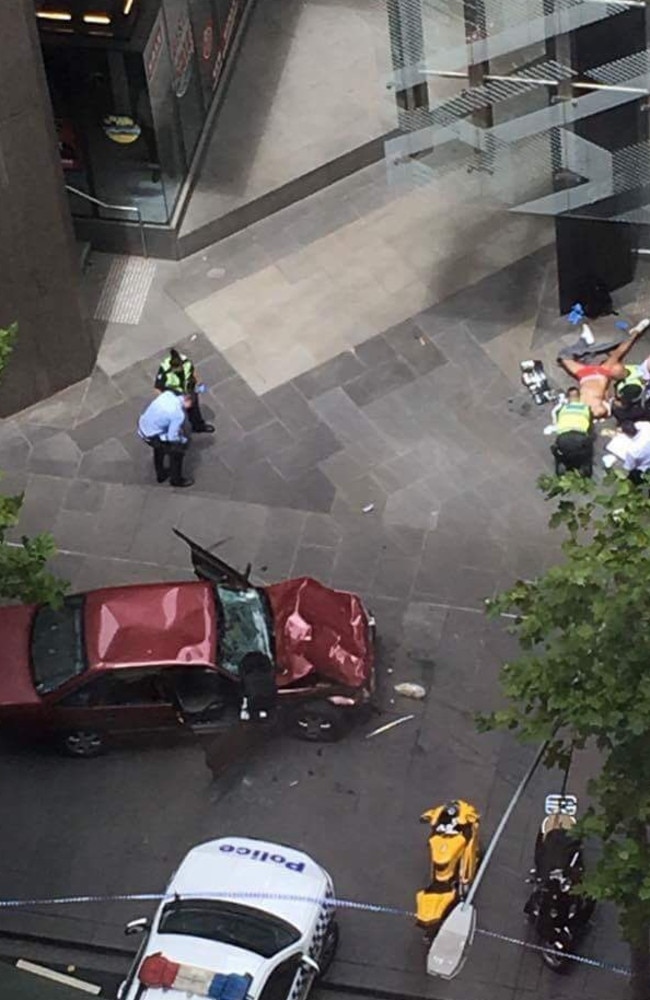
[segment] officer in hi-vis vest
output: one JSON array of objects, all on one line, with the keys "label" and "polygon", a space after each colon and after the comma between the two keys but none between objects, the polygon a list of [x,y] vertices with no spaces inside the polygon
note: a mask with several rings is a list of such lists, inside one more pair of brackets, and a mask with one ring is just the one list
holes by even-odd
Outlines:
[{"label": "officer in hi-vis vest", "polygon": [[555,458],[556,474],[560,474],[564,471],[577,471],[587,478],[592,476],[594,446],[593,437],[593,416],[588,404],[580,402],[579,388],[571,387],[566,391],[566,401],[557,406],[553,414],[556,439],[551,449]]},{"label": "officer in hi-vis vest", "polygon": [[197,384],[196,372],[192,361],[172,347],[167,357],[160,364],[155,381],[155,388],[160,392],[169,390],[179,395],[190,395],[193,405],[188,409],[187,414],[192,431],[196,433],[213,433],[215,429],[213,425],[205,422],[199,406],[197,392],[201,392],[205,389]]}]

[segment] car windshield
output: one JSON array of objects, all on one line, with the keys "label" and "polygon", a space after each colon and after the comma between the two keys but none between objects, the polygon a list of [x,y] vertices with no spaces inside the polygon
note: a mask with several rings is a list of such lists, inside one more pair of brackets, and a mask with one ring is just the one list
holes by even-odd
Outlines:
[{"label": "car windshield", "polygon": [[163,909],[158,928],[158,933],[188,935],[226,944],[246,950],[267,959],[272,957],[300,939],[300,932],[292,925],[277,917],[253,908],[233,903],[212,900],[178,899],[166,904]]},{"label": "car windshield", "polygon": [[40,695],[52,692],[74,677],[82,673],[86,666],[84,653],[83,632],[83,597],[74,597],[66,600],[60,609],[44,606],[37,611],[32,629],[31,652],[35,689]]},{"label": "car windshield", "polygon": [[238,675],[241,662],[246,653],[260,652],[272,660],[271,643],[267,618],[262,596],[254,587],[244,590],[235,590],[219,584],[216,589],[221,611],[220,650],[220,665],[234,675]]}]

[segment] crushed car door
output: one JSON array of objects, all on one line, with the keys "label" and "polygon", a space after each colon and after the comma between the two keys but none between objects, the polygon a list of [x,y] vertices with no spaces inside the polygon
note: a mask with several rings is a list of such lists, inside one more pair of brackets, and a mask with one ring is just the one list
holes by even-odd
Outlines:
[{"label": "crushed car door", "polygon": [[242,574],[212,552],[196,543],[177,528],[173,528],[174,534],[186,543],[190,549],[193,568],[196,576],[200,579],[215,583],[227,584],[234,588],[249,588],[250,564]]}]

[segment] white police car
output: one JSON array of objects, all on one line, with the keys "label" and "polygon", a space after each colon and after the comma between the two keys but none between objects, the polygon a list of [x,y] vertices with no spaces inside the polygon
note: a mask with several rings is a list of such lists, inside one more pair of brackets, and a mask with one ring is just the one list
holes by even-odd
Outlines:
[{"label": "white police car", "polygon": [[168,885],[165,896],[152,921],[145,917],[126,924],[126,934],[148,932],[127,979],[123,982],[118,993],[119,1000],[165,1000],[211,998],[215,1000],[305,1000],[315,979],[324,974],[333,959],[339,937],[333,904],[334,890],[330,875],[309,856],[293,848],[247,838],[229,837],[200,844],[188,853]]}]

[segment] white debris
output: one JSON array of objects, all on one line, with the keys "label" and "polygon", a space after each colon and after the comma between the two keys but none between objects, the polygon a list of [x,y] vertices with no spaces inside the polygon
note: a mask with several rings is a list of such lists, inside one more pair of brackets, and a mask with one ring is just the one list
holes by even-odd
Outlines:
[{"label": "white debris", "polygon": [[365,505],[362,509],[363,512],[366,513],[370,512],[374,510],[374,503],[370,503]]},{"label": "white debris", "polygon": [[422,685],[411,682],[404,682],[394,686],[394,690],[399,694],[405,697],[420,700],[426,697],[426,690]]},{"label": "white debris", "polygon": [[415,715],[407,715],[409,716],[402,717],[376,729],[370,733],[366,734],[366,739],[370,739],[377,735],[384,733],[405,722],[414,719]]}]

